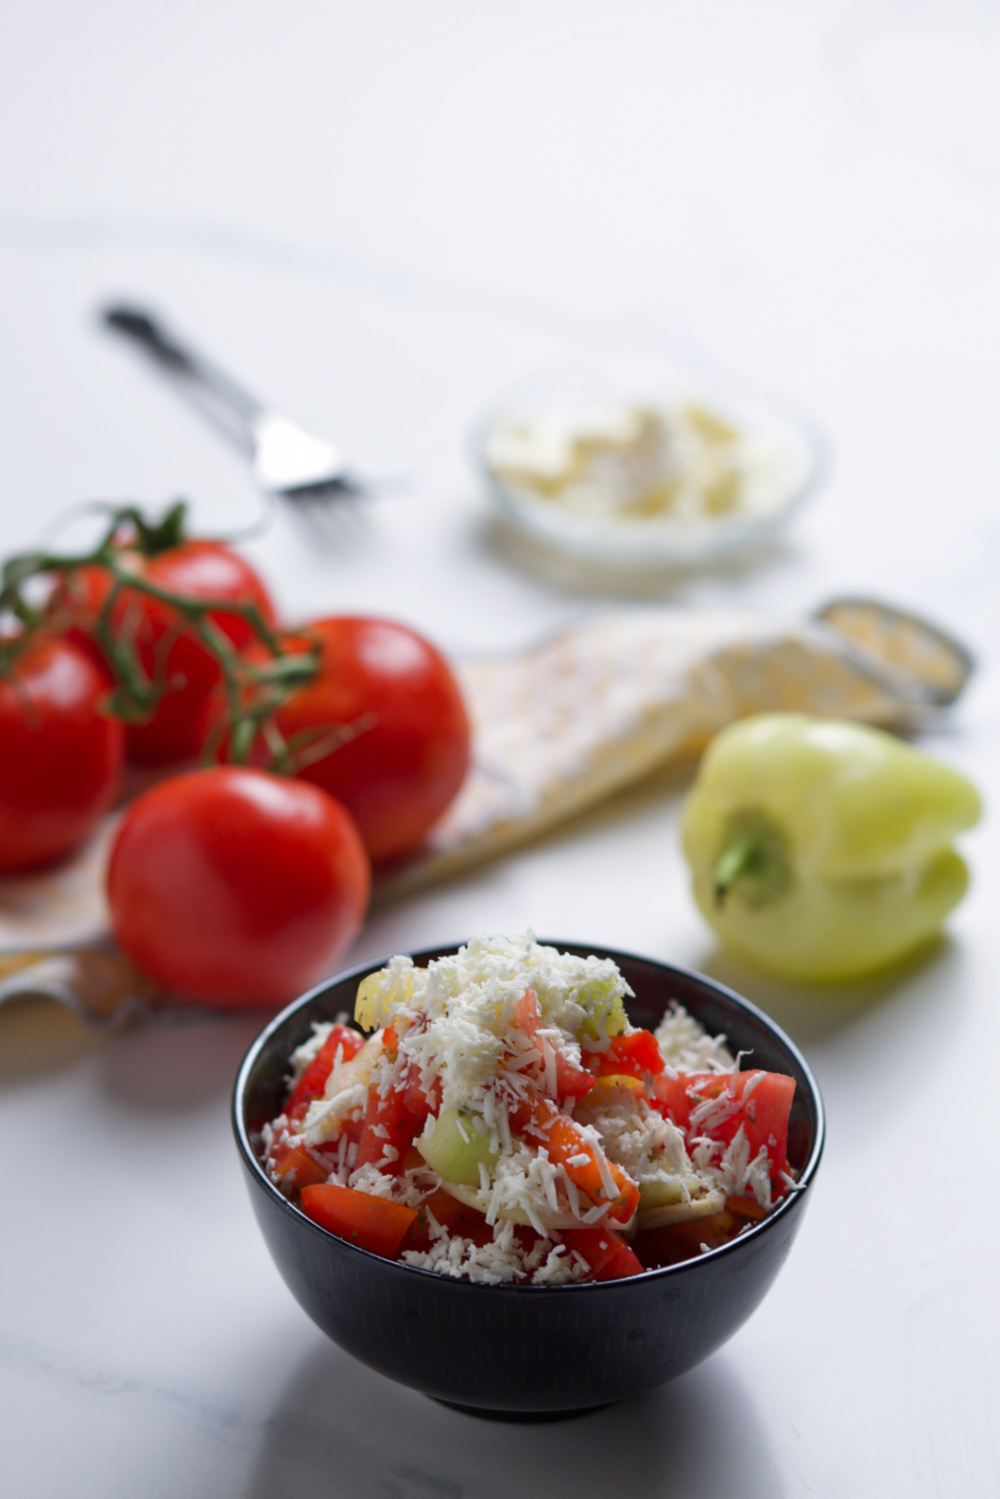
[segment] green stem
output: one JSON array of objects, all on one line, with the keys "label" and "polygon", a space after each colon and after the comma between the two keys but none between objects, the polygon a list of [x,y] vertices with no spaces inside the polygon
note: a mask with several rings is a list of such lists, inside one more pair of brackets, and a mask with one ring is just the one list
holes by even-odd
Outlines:
[{"label": "green stem", "polygon": [[[255,603],[221,599],[190,599],[152,583],[122,560],[129,553],[151,556],[182,543],[186,505],[179,501],[157,522],[149,521],[134,505],[111,511],[105,536],[91,552],[73,555],[39,552],[12,557],[0,568],[0,618],[13,617],[22,628],[5,639],[0,634],[0,674],[10,674],[14,662],[37,630],[53,624],[50,610],[34,607],[23,591],[32,578],[68,575],[87,567],[99,567],[108,573],[113,582],[94,626],[94,635],[116,681],[107,708],[127,723],[147,722],[173,684],[165,678],[165,661],[176,637],[188,630],[217,661],[228,720],[212,735],[216,748],[224,744],[231,763],[246,764],[260,736],[267,747],[275,770],[299,767],[293,750],[273,724],[273,715],[291,693],[315,680],[321,652],[317,641],[309,651],[288,652]],[[132,611],[121,611],[122,597],[145,597],[166,606],[177,615],[177,630],[163,641],[163,669],[151,675],[144,669],[137,647]],[[271,658],[266,663],[248,664],[212,616],[220,614],[242,618]],[[355,736],[347,725],[337,742]]]},{"label": "green stem", "polygon": [[759,856],[757,840],[748,834],[735,837],[733,841],[727,844],[714,866],[713,879],[716,902],[721,906],[729,890],[752,869]]},{"label": "green stem", "polygon": [[792,885],[794,878],[788,839],[783,829],[764,808],[751,806],[734,810],[726,819],[720,846],[712,871],[715,904],[721,908],[732,893],[737,893],[750,907],[760,907],[780,898]]}]

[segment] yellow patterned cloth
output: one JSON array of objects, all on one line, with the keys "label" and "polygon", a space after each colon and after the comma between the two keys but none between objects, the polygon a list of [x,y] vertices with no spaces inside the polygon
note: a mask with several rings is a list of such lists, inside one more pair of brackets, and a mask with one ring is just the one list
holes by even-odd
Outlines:
[{"label": "yellow patterned cloth", "polygon": [[[968,677],[972,662],[962,646],[922,619],[867,600],[839,600],[807,622],[784,623],[746,615],[653,609],[616,610],[594,614],[522,653],[473,660],[459,666],[474,729],[474,765],[463,789],[418,856],[379,879],[375,899],[387,901],[526,841],[668,762],[696,755],[717,731],[735,719],[757,711],[798,710],[904,728],[931,708],[953,702]],[[191,1013],[153,990],[109,941],[102,878],[115,819],[111,819],[84,851],[55,870],[0,881],[0,1001],[34,992],[56,997],[97,1022],[112,1023],[157,1012]]]}]

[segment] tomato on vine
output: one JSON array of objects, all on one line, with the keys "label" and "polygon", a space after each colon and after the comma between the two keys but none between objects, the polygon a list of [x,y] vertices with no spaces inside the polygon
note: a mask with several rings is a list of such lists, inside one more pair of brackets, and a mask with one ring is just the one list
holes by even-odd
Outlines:
[{"label": "tomato on vine", "polygon": [[[106,622],[112,636],[135,653],[139,667],[149,680],[161,683],[164,690],[148,716],[126,727],[127,756],[139,765],[162,765],[195,757],[200,753],[205,704],[222,677],[217,651],[165,595],[188,601],[253,606],[266,626],[274,625],[275,611],[266,586],[251,566],[230,547],[218,541],[183,538],[183,507],[175,506],[157,527],[132,518],[135,535],[116,552],[116,563],[155,590],[144,591],[119,585]],[[100,654],[102,645],[96,640],[98,624],[116,585],[116,574],[98,560],[64,572],[52,599],[51,612],[66,620],[78,639]],[[237,650],[256,637],[254,627],[244,612],[227,612],[224,607],[210,610],[202,619]]]},{"label": "tomato on vine", "polygon": [[[346,806],[354,818],[373,862],[385,861],[412,851],[455,797],[467,773],[470,756],[470,729],[461,691],[447,660],[423,637],[407,627],[382,618],[330,617],[307,623],[299,636],[282,636],[281,647],[290,655],[319,646],[318,667],[312,680],[289,693],[273,714],[273,722],[286,743],[305,745],[305,763],[294,774],[328,791]],[[322,747],[324,730],[346,729],[345,739],[317,757],[307,746]]]},{"label": "tomato on vine", "polygon": [[245,767],[226,766],[193,771],[165,781],[136,800],[126,812],[113,847],[106,884],[116,941],[142,971],[171,993],[222,1008],[276,1007],[329,974],[362,925],[370,888],[369,864],[358,831],[345,809],[317,787]]},{"label": "tomato on vine", "polygon": [[[29,679],[32,663],[57,649],[51,638],[56,625],[74,633],[56,643],[89,685],[89,724],[103,735],[108,777],[72,804],[86,804],[75,824],[28,852],[9,837],[15,868],[66,852],[112,800],[125,740],[132,757],[148,764],[165,764],[197,753],[210,733],[230,764],[177,776],[142,796],[126,811],[115,840],[107,880],[113,930],[120,945],[142,971],[172,993],[221,1006],[276,1005],[327,974],[363,923],[370,886],[370,858],[384,860],[413,850],[454,797],[468,769],[470,732],[460,689],[446,661],[424,638],[404,626],[381,619],[329,618],[279,636],[267,591],[252,569],[223,543],[183,538],[183,506],[176,506],[156,524],[131,507],[110,511],[104,537],[86,556],[38,552],[8,559],[0,572],[0,621],[19,632],[15,669]],[[58,822],[62,781],[74,788],[95,757],[66,736],[54,760],[38,756],[36,770],[49,765],[50,806],[40,793],[35,810],[39,827]],[[25,689],[7,696],[26,721],[46,717]]]},{"label": "tomato on vine", "polygon": [[13,638],[0,642],[0,875],[37,867],[62,858],[84,840],[114,800],[120,785],[124,745],[123,725],[100,711],[110,683],[106,673],[68,639],[42,633],[29,638]]}]

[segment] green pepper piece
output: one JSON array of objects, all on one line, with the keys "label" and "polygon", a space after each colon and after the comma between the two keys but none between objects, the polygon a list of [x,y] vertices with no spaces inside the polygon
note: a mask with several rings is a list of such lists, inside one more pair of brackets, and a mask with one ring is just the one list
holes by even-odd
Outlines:
[{"label": "green pepper piece", "polygon": [[954,836],[977,823],[982,810],[979,795],[966,777],[879,730],[853,723],[791,714],[764,714],[745,719],[724,730],[709,746],[684,809],[682,835],[696,901],[720,939],[766,967],[792,978],[833,981],[854,977],[892,962],[934,935],[968,888],[967,866],[950,845]]}]

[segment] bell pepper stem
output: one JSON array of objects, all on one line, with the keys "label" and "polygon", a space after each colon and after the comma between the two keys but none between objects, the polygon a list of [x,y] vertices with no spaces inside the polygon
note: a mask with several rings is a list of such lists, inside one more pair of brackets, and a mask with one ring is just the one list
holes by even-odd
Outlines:
[{"label": "bell pepper stem", "polygon": [[736,882],[751,868],[758,849],[757,841],[749,834],[739,837],[725,848],[715,865],[713,878],[716,904],[720,907],[724,904],[727,893]]},{"label": "bell pepper stem", "polygon": [[769,813],[760,807],[745,807],[731,814],[726,823],[721,848],[714,865],[712,875],[715,904],[719,909],[723,907],[731,891],[737,891],[750,906],[762,906],[780,897],[792,885],[793,877],[787,837]]}]

